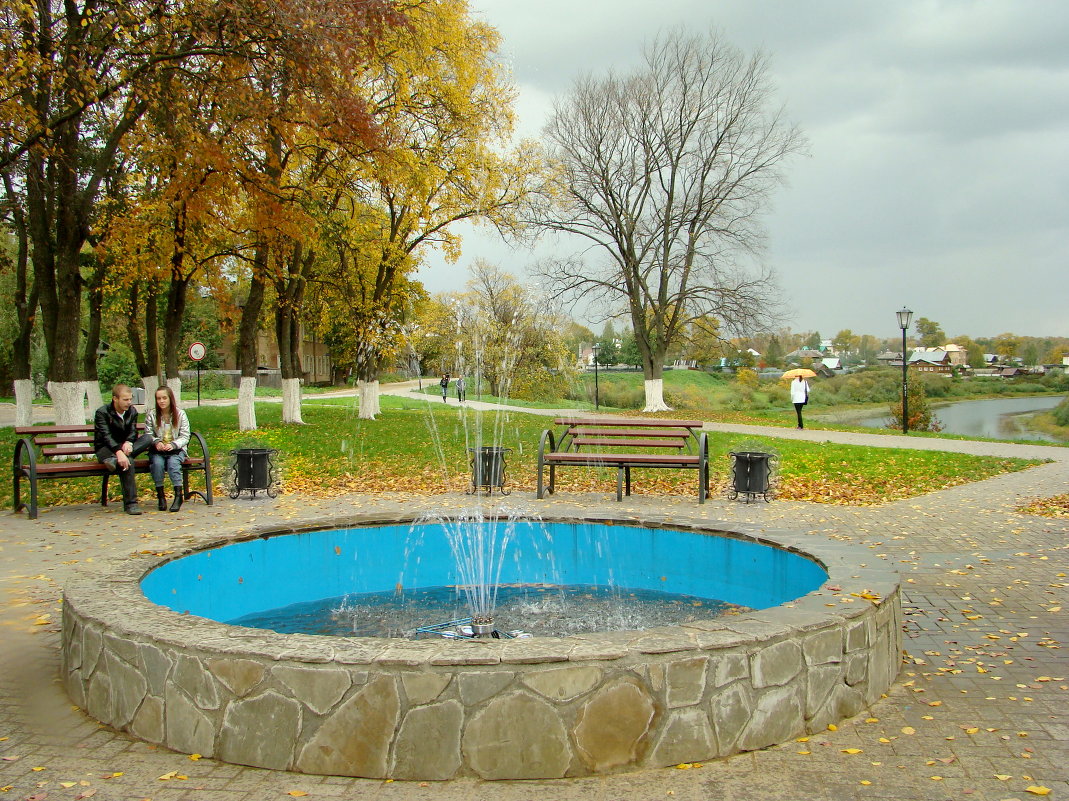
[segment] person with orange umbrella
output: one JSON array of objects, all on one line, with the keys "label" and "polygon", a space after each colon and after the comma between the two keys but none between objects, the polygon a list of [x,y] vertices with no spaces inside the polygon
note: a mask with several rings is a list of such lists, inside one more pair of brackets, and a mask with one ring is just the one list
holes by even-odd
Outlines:
[{"label": "person with orange umbrella", "polygon": [[817,375],[814,371],[804,368],[787,371],[781,378],[791,379],[790,389],[791,399],[796,411],[798,429],[803,429],[802,407],[808,403],[809,393],[809,385],[806,379]]}]

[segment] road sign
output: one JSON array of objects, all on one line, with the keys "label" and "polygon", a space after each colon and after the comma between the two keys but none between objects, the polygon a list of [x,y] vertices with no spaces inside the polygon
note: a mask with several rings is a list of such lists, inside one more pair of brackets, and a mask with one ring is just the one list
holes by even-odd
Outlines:
[{"label": "road sign", "polygon": [[191,360],[198,362],[202,360],[206,354],[206,348],[200,341],[191,343],[188,352],[188,354]]}]

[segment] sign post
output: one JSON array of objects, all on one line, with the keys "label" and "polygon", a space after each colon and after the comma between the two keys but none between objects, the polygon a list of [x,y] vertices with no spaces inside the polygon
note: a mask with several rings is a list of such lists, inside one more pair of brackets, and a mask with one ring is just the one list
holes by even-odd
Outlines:
[{"label": "sign post", "polygon": [[196,363],[197,375],[197,402],[198,408],[201,404],[200,363],[206,353],[206,348],[201,342],[197,341],[189,345],[188,354],[190,359]]}]

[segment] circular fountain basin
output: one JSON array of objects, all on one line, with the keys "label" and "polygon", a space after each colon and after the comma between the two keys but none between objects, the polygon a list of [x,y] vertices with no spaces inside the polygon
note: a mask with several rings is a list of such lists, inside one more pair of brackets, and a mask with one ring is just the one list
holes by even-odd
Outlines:
[{"label": "circular fountain basin", "polygon": [[542,560],[504,561],[501,579],[657,587],[741,603],[755,612],[639,631],[614,631],[551,638],[459,641],[289,635],[225,624],[252,609],[338,595],[356,588],[411,587],[455,582],[447,545],[428,529],[417,548],[405,548],[411,524],[351,527],[345,530],[271,533],[157,558],[151,566],[128,561],[107,575],[76,579],[64,591],[63,674],[71,697],[93,717],[145,740],[239,764],[323,774],[432,780],[469,776],[491,779],[557,778],[697,761],[768,746],[854,715],[881,696],[897,673],[901,646],[901,613],[896,575],[859,566],[872,557],[868,550],[798,533],[676,526],[653,528],[618,519],[599,524],[556,522],[550,549],[521,534],[512,547],[544,555]]}]

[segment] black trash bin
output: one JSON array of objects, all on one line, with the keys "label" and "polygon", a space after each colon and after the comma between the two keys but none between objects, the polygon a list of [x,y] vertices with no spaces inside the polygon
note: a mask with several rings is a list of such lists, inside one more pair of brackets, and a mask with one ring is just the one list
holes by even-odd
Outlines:
[{"label": "black trash bin", "polygon": [[732,491],[731,498],[735,499],[741,494],[745,495],[748,503],[760,494],[768,503],[773,455],[768,453],[760,452],[731,452]]},{"label": "black trash bin", "polygon": [[254,498],[257,491],[265,491],[269,497],[276,497],[278,485],[273,458],[277,453],[277,449],[261,448],[241,448],[230,451],[232,475],[230,497],[237,498],[242,491],[250,491]]},{"label": "black trash bin", "polygon": [[481,489],[485,489],[492,494],[494,488],[498,488],[502,494],[510,494],[510,490],[505,488],[506,474],[506,454],[510,453],[513,449],[497,446],[484,446],[467,449],[471,456],[471,488],[467,494],[473,494]]}]

